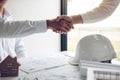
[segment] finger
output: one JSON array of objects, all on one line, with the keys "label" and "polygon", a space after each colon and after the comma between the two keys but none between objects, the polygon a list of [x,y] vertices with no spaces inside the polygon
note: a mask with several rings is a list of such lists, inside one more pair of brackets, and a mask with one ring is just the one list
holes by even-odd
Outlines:
[{"label": "finger", "polygon": [[60,30],[56,30],[58,31],[56,32],[61,34],[63,32]]},{"label": "finger", "polygon": [[62,32],[67,32],[71,30],[69,30],[64,27],[62,28],[61,29]]},{"label": "finger", "polygon": [[60,34],[67,34],[67,32],[63,32]]},{"label": "finger", "polygon": [[60,31],[56,31],[61,34],[62,34],[66,32],[62,30],[58,30]]},{"label": "finger", "polygon": [[72,23],[65,22],[67,26],[68,29],[74,29],[74,27]]},{"label": "finger", "polygon": [[66,23],[68,26],[69,27],[72,29],[74,29],[73,23],[70,23],[66,22]]},{"label": "finger", "polygon": [[[57,21],[55,26],[57,27],[54,27],[54,32],[58,31],[67,32],[71,30],[73,28],[74,28],[72,23],[69,23],[63,20],[60,20],[58,23]],[[57,32],[60,33],[62,32]]]},{"label": "finger", "polygon": [[61,17],[59,15],[56,20],[57,22],[61,20]]},{"label": "finger", "polygon": [[60,34],[66,34],[68,33],[61,30],[54,30],[52,31]]},{"label": "finger", "polygon": [[67,24],[65,24],[62,28],[63,31],[67,31],[67,32],[71,30],[71,28],[67,26],[70,26]]},{"label": "finger", "polygon": [[52,31],[57,33],[57,30],[54,30]]},{"label": "finger", "polygon": [[57,21],[64,20],[71,23],[72,21],[72,19],[70,17],[66,16],[58,16],[57,19]]},{"label": "finger", "polygon": [[70,23],[63,21],[61,21],[60,26],[60,28],[66,31],[71,31],[69,30],[73,29],[73,25]]},{"label": "finger", "polygon": [[67,25],[63,23],[61,23],[63,24],[59,26],[59,30],[63,31],[64,32],[68,32],[69,30],[70,29],[66,27],[69,25]]},{"label": "finger", "polygon": [[69,16],[65,16],[63,15],[59,17],[63,18],[61,19],[66,19],[67,21],[71,21],[71,18]]},{"label": "finger", "polygon": [[60,30],[54,30],[52,31],[60,34],[61,34],[64,32]]}]

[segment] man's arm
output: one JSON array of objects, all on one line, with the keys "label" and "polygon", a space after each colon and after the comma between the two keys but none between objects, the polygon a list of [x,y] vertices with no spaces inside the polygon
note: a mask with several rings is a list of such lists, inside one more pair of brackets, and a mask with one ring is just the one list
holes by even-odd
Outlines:
[{"label": "man's arm", "polygon": [[97,7],[92,10],[89,11],[85,13],[79,15],[75,15],[71,16],[72,20],[73,20],[74,24],[81,24],[84,23],[82,24],[88,23],[92,23],[100,21],[107,18],[108,17],[112,15],[112,14],[115,10],[116,9],[120,2],[120,0],[103,0],[101,4]]},{"label": "man's arm", "polygon": [[0,21],[0,37],[7,37],[11,38],[12,37],[21,37],[29,35],[36,33],[39,33],[47,31],[47,28],[46,21]]},{"label": "man's arm", "polygon": [[[120,2],[120,0],[103,0],[101,4],[97,7],[85,13],[76,15],[68,16],[67,17],[71,17],[68,19],[71,19],[74,25],[75,24],[81,24],[92,23],[97,22],[103,20],[112,15],[112,14],[115,10],[116,9]],[[66,20],[66,17],[67,16],[59,16],[59,18]],[[79,10],[79,7],[78,8]]]},{"label": "man's arm", "polygon": [[0,21],[0,37],[10,37],[8,38],[17,37],[22,37],[30,35],[37,33],[47,32],[46,31],[48,30],[46,29],[51,29],[55,32],[57,31],[55,30],[62,32],[68,32],[73,26],[71,21],[64,20],[60,19],[62,20],[58,20],[57,18],[49,20],[37,21]]}]

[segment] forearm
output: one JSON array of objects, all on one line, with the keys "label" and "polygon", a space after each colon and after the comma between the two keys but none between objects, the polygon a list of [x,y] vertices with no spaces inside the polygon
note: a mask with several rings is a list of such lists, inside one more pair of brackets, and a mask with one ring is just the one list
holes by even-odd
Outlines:
[{"label": "forearm", "polygon": [[120,1],[120,0],[103,0],[101,4],[97,7],[92,10],[89,11],[85,13],[78,15],[76,15],[72,16],[72,17],[74,24],[81,23],[92,23],[100,21],[107,18],[107,17],[111,16],[111,15],[115,10],[118,5],[119,5]]},{"label": "forearm", "polygon": [[79,15],[74,15],[70,17],[72,18],[71,19],[73,23],[74,24],[82,24],[83,22],[83,20],[81,16]]},{"label": "forearm", "polygon": [[22,37],[30,35],[36,33],[40,33],[48,31],[47,30],[47,26],[46,21],[13,21],[9,22],[3,21],[4,22],[0,22],[0,26],[1,24],[0,29],[0,37],[10,37],[8,38],[15,37]]}]

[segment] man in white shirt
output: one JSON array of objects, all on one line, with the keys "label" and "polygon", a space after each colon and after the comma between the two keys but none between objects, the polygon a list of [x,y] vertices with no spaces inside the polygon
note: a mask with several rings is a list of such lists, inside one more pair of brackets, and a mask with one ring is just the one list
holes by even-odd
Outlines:
[{"label": "man in white shirt", "polygon": [[[9,55],[11,55],[13,57],[21,58],[26,56],[25,51],[22,40],[19,38],[0,38],[0,61],[4,60],[4,58],[5,58]],[[3,4],[1,3],[0,5],[3,5],[3,6],[0,6],[0,11],[1,9],[0,14],[0,22],[5,21],[10,21],[11,20],[11,16],[10,15],[6,10],[5,7],[4,9],[4,2]]]},{"label": "man in white shirt", "polygon": [[[66,16],[66,19],[65,20],[59,19],[59,21],[56,17],[55,19],[43,20],[39,21],[41,20],[35,21],[26,20],[24,21],[0,21],[0,37],[10,37],[8,38],[15,37],[21,37],[30,35],[36,33],[40,33],[45,32],[49,29],[53,30],[55,32],[59,31],[59,33],[62,33],[70,31],[73,27],[73,24],[71,19],[68,19],[70,18]],[[0,6],[4,6],[5,4],[8,0],[0,0]],[[0,11],[3,11],[3,8],[1,8]]]},{"label": "man in white shirt", "polygon": [[[4,7],[4,6],[7,2],[9,0],[0,0],[0,60],[2,60],[9,55],[13,56],[13,57],[17,56],[18,58],[25,57],[25,51],[23,45],[23,44],[20,38],[17,38],[20,37],[26,36],[31,34],[36,33],[46,32],[48,28],[49,29],[53,29],[51,30],[56,31],[56,29],[60,31],[60,33],[69,31],[71,29],[69,28],[73,28],[73,25],[71,26],[72,22],[71,19],[69,22],[69,16],[67,21],[66,19],[66,22],[62,21],[64,20],[57,20],[57,18],[55,19],[50,20],[36,21],[14,21],[10,20],[11,18],[11,17]],[[14,37],[18,37],[16,38],[12,38]],[[64,27],[59,27],[62,26]]]}]

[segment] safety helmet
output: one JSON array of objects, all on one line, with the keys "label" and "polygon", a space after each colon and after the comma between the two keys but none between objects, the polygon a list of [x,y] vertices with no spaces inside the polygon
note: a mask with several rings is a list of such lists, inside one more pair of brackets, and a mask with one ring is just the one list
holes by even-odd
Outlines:
[{"label": "safety helmet", "polygon": [[92,34],[94,35],[89,35],[84,37],[79,41],[77,45],[75,57],[71,58],[69,61],[70,64],[75,65],[79,65],[80,60],[95,61],[102,61],[111,60],[116,57],[116,52],[115,52],[113,47],[109,39],[102,35],[98,34]]}]

